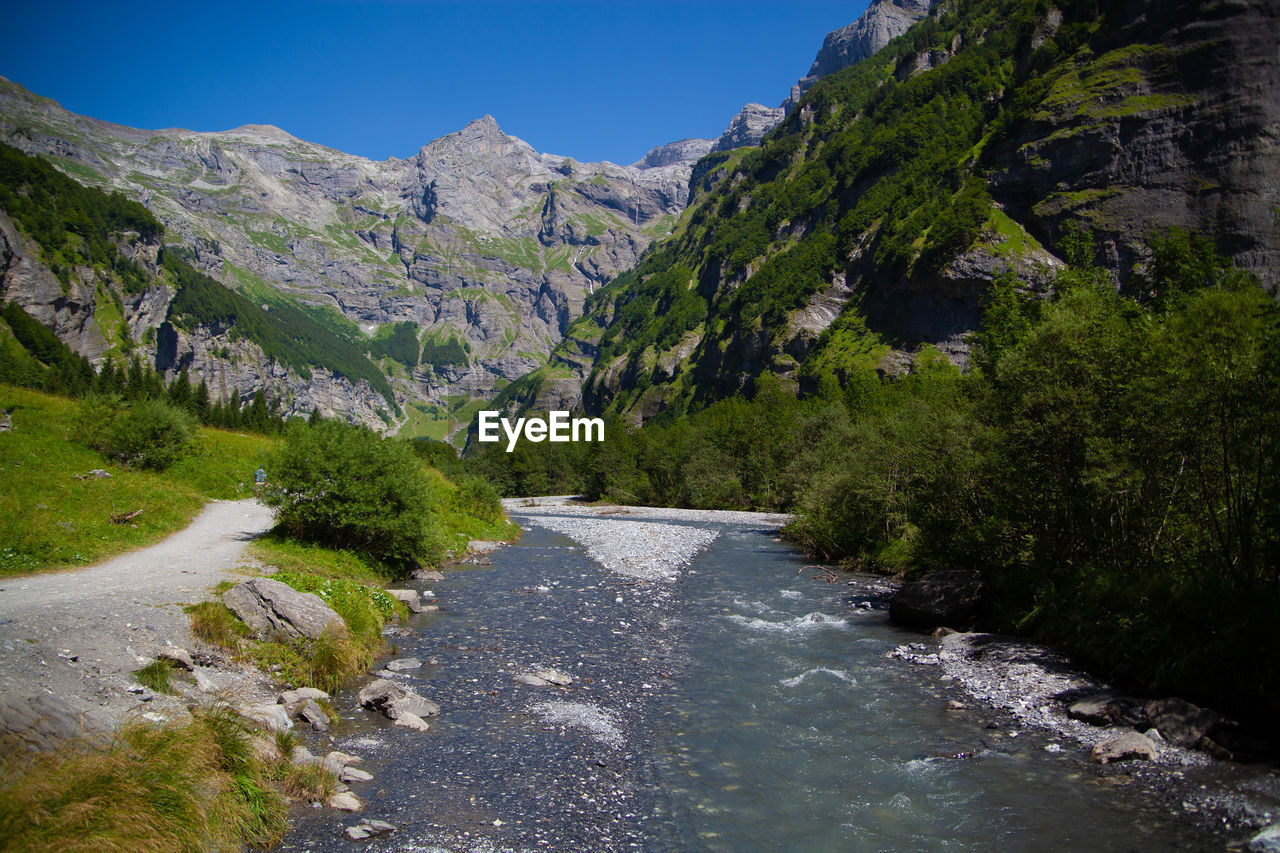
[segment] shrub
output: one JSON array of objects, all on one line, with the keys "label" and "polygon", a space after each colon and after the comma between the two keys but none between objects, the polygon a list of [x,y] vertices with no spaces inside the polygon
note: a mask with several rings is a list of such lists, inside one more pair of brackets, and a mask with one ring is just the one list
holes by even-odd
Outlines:
[{"label": "shrub", "polygon": [[404,571],[422,561],[437,562],[441,555],[428,482],[420,463],[404,443],[383,439],[366,429],[327,420],[316,424],[297,425],[289,431],[282,450],[272,465],[274,488],[263,495],[264,502],[278,508],[277,525],[283,533],[298,540],[366,554],[375,561]]},{"label": "shrub", "polygon": [[192,419],[188,413],[158,400],[145,400],[136,403],[115,417],[111,425],[106,431],[100,449],[109,456],[131,467],[159,470],[167,469],[188,450],[192,439]]}]

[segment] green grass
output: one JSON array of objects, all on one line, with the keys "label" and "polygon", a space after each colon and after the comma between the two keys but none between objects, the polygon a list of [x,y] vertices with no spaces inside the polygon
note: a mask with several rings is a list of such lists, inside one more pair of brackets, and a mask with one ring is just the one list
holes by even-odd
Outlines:
[{"label": "green grass", "polygon": [[324,578],[346,580],[368,584],[383,584],[387,579],[387,575],[353,552],[332,550],[313,545],[298,543],[275,534],[268,534],[249,544],[248,553],[263,563],[293,574],[308,573]]},{"label": "green grass", "polygon": [[225,705],[197,711],[188,722],[159,725],[130,721],[105,745],[70,744],[54,751],[31,753],[21,749],[7,753],[0,762],[6,789],[0,800],[0,834],[25,851],[64,853],[68,851],[193,851],[240,850],[244,844],[264,848],[279,842],[287,827],[285,805],[280,789],[303,791],[306,786],[324,788],[321,779],[296,780],[290,764],[280,757],[258,758],[250,747],[248,727]]},{"label": "green grass", "polygon": [[1020,225],[998,208],[992,207],[987,226],[992,227],[1004,240],[991,246],[997,256],[1023,257],[1034,252],[1043,251],[1041,245]]},{"label": "green grass", "polygon": [[[190,454],[164,473],[125,469],[70,438],[76,407],[74,401],[0,384],[0,408],[12,409],[13,430],[0,435],[0,577],[56,568],[82,566],[133,549],[147,546],[186,526],[210,498],[250,497],[252,473],[275,446],[272,439],[201,428]],[[110,517],[142,509],[142,513],[127,524],[113,524]],[[103,469],[112,475],[106,478],[87,477],[89,470]]]},{"label": "green grass", "polygon": [[134,674],[139,684],[156,692],[170,694],[175,692],[172,686],[173,666],[168,660],[157,659],[137,670]]}]

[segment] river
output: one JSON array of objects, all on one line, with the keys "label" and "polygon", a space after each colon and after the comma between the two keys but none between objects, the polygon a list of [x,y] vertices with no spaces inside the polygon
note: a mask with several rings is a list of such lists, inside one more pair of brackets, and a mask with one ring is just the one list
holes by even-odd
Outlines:
[{"label": "river", "polygon": [[[345,721],[336,730],[335,747],[362,756],[375,781],[352,786],[369,804],[364,815],[397,825],[393,835],[364,843],[372,850],[758,851],[1119,849],[1124,850],[1222,849],[1223,839],[1205,833],[1158,801],[1098,771],[1082,748],[975,704],[933,668],[910,666],[886,653],[921,637],[888,624],[882,580],[843,576],[833,584],[760,523],[675,522],[614,515],[603,528],[580,531],[582,515],[521,515],[511,511],[527,532],[518,542],[491,554],[492,564],[453,572],[433,586],[443,612],[415,617],[407,636],[395,638],[395,656],[415,656],[428,663],[396,678],[444,707],[427,734],[412,732],[355,706],[353,692],[337,699]],[[301,809],[284,850],[327,850],[347,844],[339,834],[355,817]],[[686,565],[644,571],[643,551],[679,552],[681,532],[714,540]],[[568,687],[525,685],[516,676],[549,667],[574,676]],[[608,549],[628,540],[643,543],[640,558],[610,559]]]}]

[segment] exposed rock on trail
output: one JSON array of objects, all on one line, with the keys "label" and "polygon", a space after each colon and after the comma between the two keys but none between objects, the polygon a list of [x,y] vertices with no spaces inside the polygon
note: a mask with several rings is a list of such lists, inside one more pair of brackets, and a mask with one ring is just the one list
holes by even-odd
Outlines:
[{"label": "exposed rock on trail", "polygon": [[332,625],[345,626],[341,617],[318,596],[313,593],[301,593],[279,581],[264,577],[243,581],[223,594],[222,602],[260,636],[281,636],[288,639],[298,638],[317,639]]}]

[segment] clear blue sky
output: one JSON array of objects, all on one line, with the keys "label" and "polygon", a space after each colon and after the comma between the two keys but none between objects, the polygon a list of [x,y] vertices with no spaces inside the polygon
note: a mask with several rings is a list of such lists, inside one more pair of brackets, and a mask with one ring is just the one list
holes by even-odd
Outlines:
[{"label": "clear blue sky", "polygon": [[119,3],[91,2],[9,4],[0,33],[0,74],[78,113],[135,127],[222,130],[249,123],[274,124],[301,138],[376,159],[411,156],[422,145],[486,113],[540,151],[591,160],[632,163],[652,146],[686,137],[716,137],[744,102],[777,105],[808,68],[826,33],[858,18],[867,0],[814,0],[722,2],[519,2],[492,0],[415,0],[311,2]]}]

